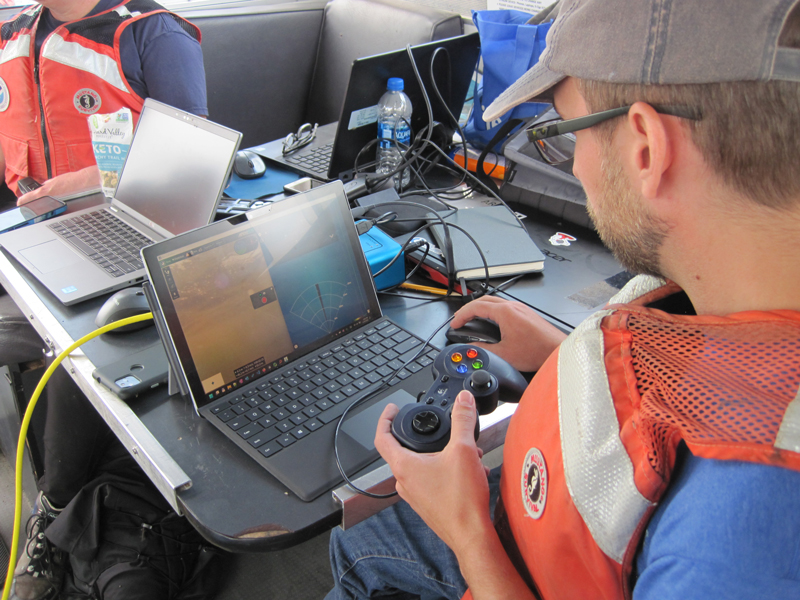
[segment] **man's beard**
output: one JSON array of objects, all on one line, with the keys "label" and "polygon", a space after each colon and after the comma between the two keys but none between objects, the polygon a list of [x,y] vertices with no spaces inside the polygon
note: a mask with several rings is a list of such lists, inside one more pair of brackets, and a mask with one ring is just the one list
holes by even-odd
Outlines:
[{"label": "man's beard", "polygon": [[599,210],[592,209],[592,203],[587,203],[589,214],[601,239],[627,271],[636,274],[662,276],[660,261],[660,249],[668,229],[665,223],[649,213],[623,173],[620,162],[612,152],[610,146],[604,144],[601,153],[601,171],[605,176],[600,185],[599,196],[596,200]]}]

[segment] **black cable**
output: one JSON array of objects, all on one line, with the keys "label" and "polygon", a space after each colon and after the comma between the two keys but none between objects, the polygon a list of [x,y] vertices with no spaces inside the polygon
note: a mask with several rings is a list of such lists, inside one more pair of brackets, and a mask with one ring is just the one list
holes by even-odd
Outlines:
[{"label": "black cable", "polygon": [[[414,355],[383,380],[377,388],[367,392],[347,406],[337,422],[334,438],[334,454],[337,468],[346,484],[358,493],[374,499],[386,499],[391,498],[397,495],[396,491],[385,494],[377,494],[362,489],[355,485],[345,472],[342,465],[338,449],[338,440],[341,426],[350,410],[356,406],[371,398],[376,394],[384,390],[397,375],[401,371],[418,358],[423,351],[427,351],[428,345],[435,335],[442,329],[449,324],[455,315],[452,315],[436,328],[430,336],[425,341],[420,344],[420,347]],[[431,346],[430,349],[436,349]]]}]

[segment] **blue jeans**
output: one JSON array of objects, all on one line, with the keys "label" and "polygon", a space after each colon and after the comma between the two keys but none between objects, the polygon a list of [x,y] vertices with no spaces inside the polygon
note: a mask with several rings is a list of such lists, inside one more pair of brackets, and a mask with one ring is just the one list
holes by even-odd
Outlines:
[{"label": "blue jeans", "polygon": [[[325,600],[336,600],[378,597],[400,599],[420,598],[424,600],[443,599],[460,600],[467,588],[455,556],[447,546],[405,502],[401,501],[346,531],[337,528],[331,533],[330,558],[335,587],[327,596]],[[500,467],[491,472],[489,479],[491,497],[489,510],[493,512],[499,490]]]}]

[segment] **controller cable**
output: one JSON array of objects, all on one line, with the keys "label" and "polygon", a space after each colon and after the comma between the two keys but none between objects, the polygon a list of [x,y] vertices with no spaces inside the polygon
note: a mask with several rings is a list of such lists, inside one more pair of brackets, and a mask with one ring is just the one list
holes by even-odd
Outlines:
[{"label": "controller cable", "polygon": [[23,464],[27,434],[34,409],[45,386],[55,370],[68,355],[80,346],[102,334],[120,327],[153,318],[152,312],[125,318],[104,326],[85,335],[70,345],[57,356],[42,376],[36,387],[26,408],[21,424],[16,453],[15,472],[15,495],[14,524],[10,551],[9,564],[2,596],[2,600],[8,600],[13,582],[17,559],[21,526]]},{"label": "controller cable", "polygon": [[[416,353],[382,381],[376,388],[367,390],[347,406],[337,422],[334,439],[334,453],[336,464],[340,474],[347,485],[359,494],[376,499],[387,499],[397,496],[396,491],[384,494],[378,494],[359,488],[344,471],[339,454],[338,441],[342,424],[351,409],[361,404],[386,388],[397,375],[429,348],[429,343],[438,332],[448,325],[455,315],[451,315],[433,331],[433,332],[420,346]],[[434,349],[431,345],[430,349]]]}]

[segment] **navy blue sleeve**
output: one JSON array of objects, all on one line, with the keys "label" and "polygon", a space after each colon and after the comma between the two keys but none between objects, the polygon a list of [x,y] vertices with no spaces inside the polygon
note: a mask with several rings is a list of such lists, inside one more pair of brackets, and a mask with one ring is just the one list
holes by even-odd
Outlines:
[{"label": "navy blue sleeve", "polygon": [[124,31],[120,40],[120,52],[124,74],[134,91],[143,98],[151,97],[167,104],[198,115],[208,116],[206,83],[201,45],[184,31],[170,15],[157,14],[138,21]]},{"label": "navy blue sleeve", "polygon": [[675,474],[674,482],[648,526],[636,566],[638,577],[633,590],[633,600],[685,600],[715,598],[730,600],[765,598],[775,600],[800,598],[800,473],[781,468],[734,461],[721,461],[695,458],[687,450],[684,463]]}]

